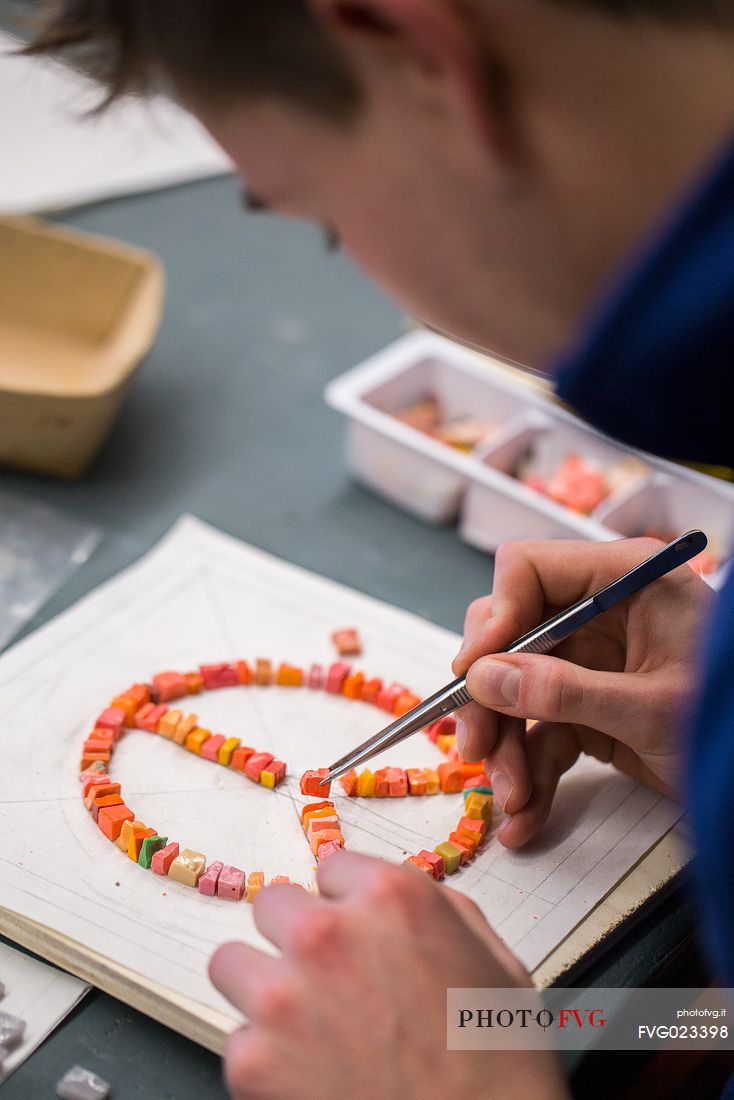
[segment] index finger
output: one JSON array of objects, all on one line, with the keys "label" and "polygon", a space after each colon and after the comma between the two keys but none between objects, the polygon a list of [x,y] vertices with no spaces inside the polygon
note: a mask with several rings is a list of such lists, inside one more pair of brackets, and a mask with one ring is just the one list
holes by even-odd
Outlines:
[{"label": "index finger", "polygon": [[317,898],[292,884],[274,884],[261,891],[256,898],[253,908],[255,923],[259,931],[281,951],[287,951],[293,936],[308,915],[321,904]]},{"label": "index finger", "polygon": [[554,609],[567,607],[603,587],[643,560],[661,545],[657,540],[640,538],[598,543],[575,540],[557,540],[504,543],[497,551],[490,617],[483,623],[476,623],[473,635],[467,637],[453,665],[455,674],[460,677],[480,657],[501,651],[519,637],[541,624]]},{"label": "index finger", "polygon": [[322,896],[333,900],[344,899],[371,886],[376,876],[381,875],[389,864],[378,858],[350,851],[343,851],[334,854],[318,866],[317,877],[318,885]]}]

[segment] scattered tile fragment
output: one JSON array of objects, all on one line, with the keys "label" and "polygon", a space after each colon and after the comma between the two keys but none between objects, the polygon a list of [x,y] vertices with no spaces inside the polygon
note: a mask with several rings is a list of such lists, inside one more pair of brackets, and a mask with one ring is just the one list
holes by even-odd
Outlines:
[{"label": "scattered tile fragment", "polygon": [[140,850],[138,861],[139,865],[146,869],[151,868],[153,856],[159,851],[163,850],[166,846],[169,838],[157,835],[143,838]]},{"label": "scattered tile fragment", "polygon": [[189,849],[185,849],[172,861],[167,876],[184,885],[196,888],[200,878],[206,868],[206,858],[204,854]]},{"label": "scattered tile fragment", "polygon": [[218,861],[209,865],[206,870],[199,879],[198,884],[199,892],[207,896],[215,896],[217,892],[217,884],[224,866],[222,862]]},{"label": "scattered tile fragment", "polygon": [[217,734],[212,736],[204,742],[201,748],[200,754],[203,758],[214,762],[218,762],[218,755],[220,750],[224,744],[226,739],[224,735]]},{"label": "scattered tile fragment", "polygon": [[260,774],[260,784],[271,789],[275,788],[284,781],[286,774],[286,764],[282,761],[274,759],[263,768]]},{"label": "scattered tile fragment", "polygon": [[78,1065],[74,1065],[58,1082],[56,1088],[56,1095],[63,1100],[107,1100],[110,1094],[110,1085],[96,1074]]},{"label": "scattered tile fragment", "polygon": [[248,903],[252,903],[257,895],[264,886],[265,877],[263,871],[253,871],[247,876],[246,899]]},{"label": "scattered tile fragment", "polygon": [[336,853],[343,850],[343,844],[337,841],[328,841],[321,844],[318,850],[318,858],[321,863],[327,858]]},{"label": "scattered tile fragment", "polygon": [[218,749],[217,757],[218,763],[224,766],[230,766],[233,754],[240,745],[240,739],[233,737],[226,739]]},{"label": "scattered tile fragment", "polygon": [[100,809],[97,822],[98,825],[103,834],[111,841],[117,841],[120,835],[124,822],[134,820],[134,813],[125,804]]},{"label": "scattered tile fragment", "polygon": [[249,685],[252,681],[252,670],[248,662],[244,660],[240,660],[235,663],[236,669],[240,685]]},{"label": "scattered tile fragment", "polygon": [[430,852],[424,849],[418,853],[418,857],[423,859],[431,865],[433,875],[437,880],[441,880],[445,875],[445,864],[442,855],[436,852]]},{"label": "scattered tile fragment", "polygon": [[432,877],[433,877],[433,869],[431,864],[423,858],[419,856],[408,856],[404,862],[409,865],[415,866],[416,868]]},{"label": "scattered tile fragment", "polygon": [[160,702],[165,703],[186,696],[189,692],[185,674],[173,671],[166,671],[153,676],[152,684],[157,693]]},{"label": "scattered tile fragment", "polygon": [[299,667],[290,665],[286,663],[282,663],[277,670],[275,677],[275,682],[277,685],[291,687],[300,687],[303,683],[303,670]]},{"label": "scattered tile fragment", "polygon": [[345,662],[339,661],[330,665],[326,675],[325,690],[327,693],[340,695],[342,693],[344,682],[351,672],[351,665]]},{"label": "scattered tile fragment", "polygon": [[461,862],[461,850],[448,841],[435,846],[434,852],[443,859],[446,875],[452,875],[457,871]]},{"label": "scattered tile fragment", "polygon": [[205,665],[200,666],[199,671],[204,682],[204,688],[207,690],[214,690],[226,687],[237,686],[240,682],[237,668],[232,664],[224,662],[224,663]]},{"label": "scattered tile fragment", "polygon": [[167,876],[172,862],[179,856],[179,844],[176,842],[171,842],[161,849],[155,852],[151,861],[151,868],[157,875]]},{"label": "scattered tile fragment", "polygon": [[324,675],[322,665],[318,664],[313,664],[309,671],[307,679],[307,688],[314,690],[318,690],[322,688],[324,684]]},{"label": "scattered tile fragment", "polygon": [[129,840],[127,852],[131,861],[138,863],[144,840],[149,837],[153,837],[157,836],[156,830],[151,828],[136,829],[134,823],[132,833]]},{"label": "scattered tile fragment", "polygon": [[274,758],[272,754],[268,753],[253,753],[246,762],[244,767],[244,771],[247,776],[255,782],[259,783],[262,771],[270,765]]},{"label": "scattered tile fragment", "polygon": [[334,645],[340,656],[360,655],[362,652],[362,647],[358,632],[355,628],[343,628],[333,632],[331,637]]},{"label": "scattered tile fragment", "polygon": [[359,774],[357,782],[357,796],[366,798],[374,796],[375,786],[375,775],[368,769],[365,770]]},{"label": "scattered tile fragment", "polygon": [[7,1048],[11,1048],[18,1044],[22,1039],[25,1032],[26,1022],[21,1018],[2,1011],[0,1011],[0,1044]]},{"label": "scattered tile fragment", "polygon": [[394,701],[392,713],[397,717],[401,717],[409,711],[420,704],[421,700],[420,697],[408,691],[399,695]]},{"label": "scattered tile fragment", "polygon": [[330,782],[322,782],[329,774],[329,769],[318,769],[316,770],[308,770],[301,776],[300,787],[301,793],[314,796],[322,795],[327,796],[330,792]]},{"label": "scattered tile fragment", "polygon": [[255,665],[254,681],[257,686],[267,686],[271,684],[273,679],[272,668],[272,664],[270,660],[262,658],[257,658]]},{"label": "scattered tile fragment", "polygon": [[235,770],[244,772],[246,763],[257,752],[253,747],[240,745],[233,752],[230,761],[230,767]]},{"label": "scattered tile fragment", "polygon": [[246,879],[245,872],[236,867],[229,865],[225,865],[222,869],[219,875],[217,885],[217,895],[222,898],[238,901],[242,898],[245,892],[246,884]]},{"label": "scattered tile fragment", "polygon": [[205,728],[197,727],[188,734],[185,743],[185,748],[194,754],[201,755],[202,749],[204,745],[212,736],[211,731]]},{"label": "scattered tile fragment", "polygon": [[349,674],[345,679],[342,688],[342,694],[347,698],[357,700],[361,698],[361,692],[365,679],[364,673],[360,672],[355,672]]}]

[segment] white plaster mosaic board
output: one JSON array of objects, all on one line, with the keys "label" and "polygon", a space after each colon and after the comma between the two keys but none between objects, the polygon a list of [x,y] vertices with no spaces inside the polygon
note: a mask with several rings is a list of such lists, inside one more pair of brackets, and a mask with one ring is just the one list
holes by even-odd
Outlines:
[{"label": "white plaster mosaic board", "polygon": [[[356,625],[366,649],[358,664],[373,675],[400,680],[425,695],[446,681],[459,638],[439,627],[255,550],[187,516],[147,556],[0,658],[0,697],[2,701],[0,808],[4,825],[0,838],[0,930],[217,1050],[237,1017],[206,979],[206,962],[217,944],[238,937],[265,947],[253,924],[250,906],[204,897],[135,866],[101,835],[82,806],[76,772],[80,745],[95,716],[116,692],[165,668],[189,668],[203,662],[262,656],[304,664],[335,659],[328,637],[337,626]],[[116,750],[113,770],[138,817],[185,846],[249,870],[286,874],[305,884],[312,878],[313,862],[298,822],[298,775],[308,767],[324,766],[385,723],[382,711],[319,692],[271,687],[222,690],[189,700],[203,724],[286,759],[290,777],[274,794],[143,731],[127,734]],[[530,969],[538,967],[680,817],[681,809],[594,761],[582,760],[564,779],[543,838],[521,853],[509,853],[494,842],[451,883],[472,896]],[[348,800],[336,792],[348,847],[395,861],[445,838],[460,815],[461,795],[387,800]],[[382,756],[385,763],[434,767],[442,756],[421,734]]]}]

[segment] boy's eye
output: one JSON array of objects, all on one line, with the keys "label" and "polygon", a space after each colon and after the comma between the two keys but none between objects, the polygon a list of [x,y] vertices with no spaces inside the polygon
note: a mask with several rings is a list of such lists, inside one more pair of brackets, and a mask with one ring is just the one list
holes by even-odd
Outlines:
[{"label": "boy's eye", "polygon": [[265,211],[269,209],[268,204],[265,200],[259,197],[248,189],[244,188],[241,193],[241,202],[243,207],[247,210],[251,212]]},{"label": "boy's eye", "polygon": [[324,235],[326,247],[328,251],[335,251],[339,249],[341,245],[341,239],[339,234],[335,227],[330,225],[322,226]]},{"label": "boy's eye", "polygon": [[[270,207],[267,201],[248,189],[243,187],[241,194],[241,202],[243,207],[249,212],[256,212],[269,211]],[[333,225],[327,224],[321,226],[325,245],[328,251],[335,251],[339,249],[341,245],[341,239],[339,233]]]}]

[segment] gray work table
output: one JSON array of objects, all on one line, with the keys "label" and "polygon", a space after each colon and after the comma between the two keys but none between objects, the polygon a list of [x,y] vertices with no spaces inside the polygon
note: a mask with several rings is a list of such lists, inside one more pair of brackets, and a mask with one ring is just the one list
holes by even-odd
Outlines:
[{"label": "gray work table", "polygon": [[[0,487],[26,494],[103,527],[104,539],[98,551],[29,625],[31,629],[134,560],[157,540],[182,512],[191,512],[262,549],[411,610],[458,632],[468,602],[491,588],[491,559],[463,545],[454,529],[428,527],[353,484],[344,466],[341,419],[324,406],[321,390],[329,379],[399,335],[405,326],[400,312],[371,287],[343,256],[326,254],[319,233],[306,226],[241,212],[236,181],[225,178],[85,208],[57,220],[149,247],[163,259],[168,275],[167,305],[161,333],[91,474],[79,483],[60,483],[2,471]],[[93,993],[1,1090],[3,1100],[28,1100],[52,1096],[55,1081],[74,1061],[90,1066],[113,1082],[115,1100],[187,1100],[225,1096],[217,1058],[103,994]],[[597,985],[639,984],[677,953],[691,931],[688,905],[676,895],[612,948],[589,975]]]}]

